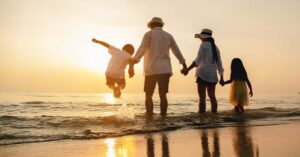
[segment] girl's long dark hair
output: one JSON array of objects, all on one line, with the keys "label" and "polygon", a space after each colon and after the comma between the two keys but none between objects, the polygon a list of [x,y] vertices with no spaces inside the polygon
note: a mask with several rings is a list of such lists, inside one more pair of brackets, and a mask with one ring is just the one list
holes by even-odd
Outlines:
[{"label": "girl's long dark hair", "polygon": [[247,81],[248,79],[247,73],[241,60],[242,59],[236,58],[234,58],[231,63],[231,73],[230,77],[232,80],[236,80]]},{"label": "girl's long dark hair", "polygon": [[207,41],[211,43],[213,54],[213,62],[216,62],[217,64],[218,60],[217,50],[214,39],[212,37],[208,37],[210,38],[207,38]]}]

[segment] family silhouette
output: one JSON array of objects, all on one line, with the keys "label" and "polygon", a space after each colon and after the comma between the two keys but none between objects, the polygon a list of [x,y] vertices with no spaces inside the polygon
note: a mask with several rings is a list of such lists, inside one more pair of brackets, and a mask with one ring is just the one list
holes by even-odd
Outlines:
[{"label": "family silhouette", "polygon": [[[206,92],[211,102],[211,113],[217,113],[218,109],[218,105],[216,95],[215,93],[218,82],[223,86],[230,83],[231,84],[230,97],[229,101],[234,107],[236,113],[240,114],[244,112],[244,106],[248,104],[248,90],[246,85],[250,88],[249,96],[253,95],[252,87],[247,75],[247,73],[241,60],[238,58],[232,59],[230,80],[224,81],[223,75],[224,71],[220,51],[215,42],[214,38],[212,37],[213,31],[209,29],[202,29],[201,33],[195,34],[195,38],[200,39],[201,43],[197,54],[194,60],[188,68],[186,62],[173,36],[163,29],[164,23],[162,19],[158,17],[153,17],[148,23],[147,25],[150,30],[145,33],[140,45],[135,54],[134,53],[134,47],[130,44],[126,44],[121,50],[103,41],[92,39],[92,41],[106,47],[111,56],[106,72],[106,85],[113,90],[113,94],[118,99],[121,95],[121,89],[124,89],[126,85],[125,76],[125,70],[127,65],[129,65],[128,72],[130,78],[134,76],[134,65],[139,63],[140,59],[144,58],[144,75],[145,77],[144,84],[146,116],[151,118],[153,114],[153,102],[152,98],[157,83],[160,102],[160,114],[164,117],[167,115],[168,105],[167,93],[169,92],[169,80],[173,74],[171,64],[170,49],[174,55],[182,66],[181,72],[184,76],[188,75],[189,71],[196,67],[196,73],[195,75],[199,98],[199,106],[198,113],[206,113]],[[217,71],[218,71],[220,79],[218,79]]]}]

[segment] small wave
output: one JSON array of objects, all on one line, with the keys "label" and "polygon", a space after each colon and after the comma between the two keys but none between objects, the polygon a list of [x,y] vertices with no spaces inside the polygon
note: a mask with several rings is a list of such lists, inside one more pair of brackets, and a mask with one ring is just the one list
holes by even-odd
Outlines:
[{"label": "small wave", "polygon": [[25,102],[20,103],[22,104],[45,104],[47,102],[39,101],[29,101]]},{"label": "small wave", "polygon": [[111,106],[118,107],[119,107],[123,104],[118,103],[120,104],[116,104],[102,103],[97,103],[95,104],[89,104],[86,106],[93,107],[113,107]]},{"label": "small wave", "polygon": [[285,117],[300,116],[300,109],[296,108],[292,109],[287,109],[271,107],[265,107],[267,108],[255,109],[249,109],[245,111],[245,117],[249,119],[259,119],[275,117]]},{"label": "small wave", "polygon": [[[174,114],[169,114],[166,118],[162,118],[160,115],[156,114],[149,120],[142,114],[135,115],[133,118],[125,118],[122,116],[114,115],[103,117],[75,117],[53,116],[47,116],[47,115],[32,117],[25,117],[5,115],[0,117],[0,121],[1,127],[6,128],[2,130],[9,130],[9,128],[21,128],[27,130],[27,134],[8,132],[1,132],[0,137],[0,145],[20,143],[35,142],[68,139],[89,139],[137,134],[148,133],[163,131],[174,130],[182,128],[209,128],[235,126],[239,126],[239,122],[248,122],[248,126],[277,124],[284,122],[288,118],[299,120],[300,114],[300,109],[297,108],[293,109],[286,109],[271,107],[256,109],[247,109],[244,114],[238,116],[232,111],[223,111],[217,114],[215,114],[208,112],[204,114],[190,113],[180,114],[182,115]],[[41,135],[29,132],[33,129],[39,129],[42,133],[44,129],[47,134],[41,134]],[[51,130],[59,130],[59,134],[57,131],[48,131]]]},{"label": "small wave", "polygon": [[[10,120],[14,120],[22,122],[23,121],[33,120],[34,121],[49,122],[48,124],[55,126],[65,126],[72,127],[78,125],[78,126],[83,125],[81,126],[94,125],[105,125],[120,124],[125,123],[123,124],[138,123],[140,119],[143,122],[145,118],[144,114],[138,114],[130,118],[124,118],[124,116],[118,115],[113,115],[101,117],[75,117],[55,116],[41,115],[43,116],[28,117],[20,116],[4,115],[0,116],[0,121]],[[244,119],[259,119],[279,117],[291,117],[300,116],[300,109],[297,108],[293,109],[286,109],[271,107],[256,109],[246,109],[244,114],[242,115]],[[167,118],[164,119],[164,121],[175,121],[173,122],[181,121],[188,122],[193,119],[197,119],[199,118],[207,121],[212,120],[211,118],[217,119],[217,120],[221,121],[226,118],[236,116],[233,111],[223,111],[215,115],[209,112],[205,113],[207,114],[199,115],[196,113],[174,114],[169,114]],[[156,118],[152,119],[154,123],[162,120],[158,114]]]},{"label": "small wave", "polygon": [[53,95],[39,94],[23,93],[21,94],[20,92],[19,94],[15,94],[18,95],[25,96],[38,97],[57,97],[59,96]]},{"label": "small wave", "polygon": [[51,102],[37,101],[26,101],[28,102],[23,102],[20,104],[29,104],[33,105],[46,104],[63,104],[61,103],[68,104],[72,104],[72,102]]},{"label": "small wave", "polygon": [[26,119],[26,118],[18,116],[2,115],[4,116],[0,116],[0,121],[13,120],[18,120],[22,121]]}]

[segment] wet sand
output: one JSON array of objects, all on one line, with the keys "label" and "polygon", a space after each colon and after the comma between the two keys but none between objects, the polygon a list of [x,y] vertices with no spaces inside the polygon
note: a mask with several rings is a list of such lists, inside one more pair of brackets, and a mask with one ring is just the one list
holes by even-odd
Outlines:
[{"label": "wet sand", "polygon": [[132,135],[114,138],[91,140],[70,140],[46,142],[9,145],[0,147],[0,156],[3,157],[86,157],[159,157],[189,157],[200,156],[207,157],[211,156],[240,157],[250,157],[254,156],[269,157],[300,157],[300,121],[293,121],[286,124],[264,126],[244,127],[243,125],[240,127],[215,128],[207,129],[188,129],[155,133],[149,134]]}]

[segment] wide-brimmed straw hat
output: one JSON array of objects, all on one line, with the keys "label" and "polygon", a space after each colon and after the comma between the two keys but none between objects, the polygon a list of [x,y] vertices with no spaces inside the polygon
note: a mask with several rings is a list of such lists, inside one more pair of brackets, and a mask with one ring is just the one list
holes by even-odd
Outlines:
[{"label": "wide-brimmed straw hat", "polygon": [[150,29],[150,25],[153,23],[158,23],[162,25],[163,27],[164,23],[161,18],[157,17],[153,17],[151,21],[149,21],[147,25]]},{"label": "wide-brimmed straw hat", "polygon": [[208,29],[202,29],[201,33],[199,33],[199,37],[204,39],[207,38],[211,37],[212,35],[212,30]]}]

